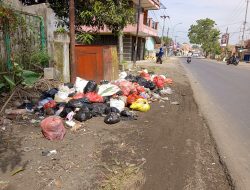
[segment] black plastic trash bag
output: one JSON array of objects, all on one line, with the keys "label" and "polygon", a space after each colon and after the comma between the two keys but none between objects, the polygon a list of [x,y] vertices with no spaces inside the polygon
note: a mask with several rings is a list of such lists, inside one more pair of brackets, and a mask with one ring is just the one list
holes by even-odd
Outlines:
[{"label": "black plastic trash bag", "polygon": [[131,112],[127,110],[123,110],[120,114],[121,116],[121,120],[137,120],[136,116],[137,118],[137,115],[132,112]]},{"label": "black plastic trash bag", "polygon": [[134,76],[130,74],[129,75],[125,77],[125,81],[126,80],[130,82],[137,82],[137,78]]},{"label": "black plastic trash bag", "polygon": [[58,91],[58,89],[57,88],[53,88],[49,90],[42,93],[42,95],[40,99],[45,99],[49,97],[54,99],[55,95]]},{"label": "black plastic trash bag", "polygon": [[119,122],[120,122],[120,117],[118,113],[110,112],[112,113],[110,113],[104,118],[104,122],[107,124],[115,124]]},{"label": "black plastic trash bag", "polygon": [[105,113],[105,111],[108,106],[106,104],[102,103],[94,103],[93,105],[92,103],[93,109],[92,108],[91,112],[94,117],[100,116],[103,116]]},{"label": "black plastic trash bag", "polygon": [[77,99],[79,100],[83,103],[90,104],[91,103],[88,98],[84,97],[84,98]]},{"label": "black plastic trash bag", "polygon": [[152,81],[148,81],[142,77],[138,76],[135,78],[137,79],[137,83],[142,86],[151,90],[153,90],[157,87],[155,85]]},{"label": "black plastic trash bag", "polygon": [[95,81],[90,80],[87,84],[85,88],[84,87],[84,92],[85,94],[89,92],[96,92],[97,88],[97,85]]},{"label": "black plastic trash bag", "polygon": [[87,111],[85,107],[84,109],[80,109],[74,116],[74,119],[80,122],[83,122],[88,120],[92,118],[92,114],[88,109]]},{"label": "black plastic trash bag", "polygon": [[84,103],[79,99],[73,99],[69,101],[67,105],[68,107],[75,108],[82,108]]},{"label": "black plastic trash bag", "polygon": [[82,108],[85,104],[89,104],[90,103],[88,99],[86,98],[83,98],[79,99],[73,99],[71,100],[67,103],[68,107],[75,108]]},{"label": "black plastic trash bag", "polygon": [[105,111],[106,116],[107,115],[111,113],[111,112],[116,113],[118,113],[119,115],[120,111],[120,110],[114,107],[107,107]]},{"label": "black plastic trash bag", "polygon": [[72,83],[65,83],[64,86],[66,86],[70,89],[74,87],[74,84]]},{"label": "black plastic trash bag", "polygon": [[61,112],[59,116],[63,118],[67,118],[66,117],[71,111],[73,111],[73,109],[68,107],[65,107],[62,112]]},{"label": "black plastic trash bag", "polygon": [[32,111],[34,106],[32,103],[28,102],[29,103],[24,103],[16,108],[20,109],[27,109],[28,111]]}]

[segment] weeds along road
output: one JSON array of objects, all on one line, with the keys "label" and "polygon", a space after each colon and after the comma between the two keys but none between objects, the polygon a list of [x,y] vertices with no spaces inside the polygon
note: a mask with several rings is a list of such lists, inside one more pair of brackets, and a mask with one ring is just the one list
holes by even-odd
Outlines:
[{"label": "weeds along road", "polygon": [[187,64],[185,58],[180,58],[179,60],[185,68],[190,78],[196,99],[203,113],[209,122],[212,133],[215,139],[222,158],[226,164],[232,177],[237,189],[249,189],[250,183],[250,137],[250,87],[249,83],[250,79],[250,66],[230,66],[216,62],[203,59],[192,59],[191,64]]}]

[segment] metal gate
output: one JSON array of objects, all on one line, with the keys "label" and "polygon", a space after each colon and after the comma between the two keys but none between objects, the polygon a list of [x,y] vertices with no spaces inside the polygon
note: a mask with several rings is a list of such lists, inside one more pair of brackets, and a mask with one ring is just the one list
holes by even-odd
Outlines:
[{"label": "metal gate", "polygon": [[[0,69],[1,73],[4,73],[12,71],[14,63],[18,64],[24,69],[35,69],[35,66],[30,62],[32,55],[35,55],[35,52],[46,51],[46,41],[45,32],[44,21],[43,17],[28,13],[10,9],[15,15],[18,20],[18,25],[11,32],[9,25],[12,20],[6,20],[0,27]],[[4,6],[1,4],[0,2],[0,6]]]}]

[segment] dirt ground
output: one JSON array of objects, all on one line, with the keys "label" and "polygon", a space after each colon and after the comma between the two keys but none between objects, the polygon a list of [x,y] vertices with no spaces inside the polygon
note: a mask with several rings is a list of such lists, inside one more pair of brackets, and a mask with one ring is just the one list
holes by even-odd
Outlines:
[{"label": "dirt ground", "polygon": [[[29,115],[0,128],[0,190],[52,190],[56,189],[69,190],[95,190],[102,189],[107,190],[118,189],[132,190],[136,189],[147,190],[220,190],[226,190],[231,189],[230,184],[219,160],[213,140],[210,136],[209,130],[193,98],[193,94],[183,68],[177,63],[172,62],[161,65],[147,64],[148,69],[160,74],[166,73],[175,80],[172,87],[174,91],[173,95],[169,95],[169,101],[152,103],[150,112],[144,113],[138,113],[138,120],[130,121],[123,121],[117,124],[109,126],[104,123],[102,118],[95,118],[84,123],[83,127],[74,133],[68,129],[65,138],[61,141],[48,141],[42,135],[39,123],[33,124],[32,119],[34,115]],[[49,156],[43,156],[41,151],[57,150],[57,154]],[[171,105],[173,101],[178,101],[180,105]]]}]

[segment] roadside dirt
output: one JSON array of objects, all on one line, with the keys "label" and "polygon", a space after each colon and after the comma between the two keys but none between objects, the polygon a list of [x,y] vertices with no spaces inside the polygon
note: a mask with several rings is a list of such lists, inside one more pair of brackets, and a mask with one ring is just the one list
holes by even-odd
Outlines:
[{"label": "roadside dirt", "polygon": [[[52,142],[43,138],[39,124],[31,124],[32,115],[12,122],[5,126],[5,130],[0,129],[0,190],[25,190],[29,189],[36,190],[49,190],[53,189],[72,190],[124,189],[129,190],[139,189],[146,190],[199,190],[203,189],[211,190],[215,189],[226,190],[231,189],[216,152],[213,140],[210,136],[209,130],[196,105],[190,85],[182,67],[177,63],[165,63],[161,65],[149,64],[140,66],[160,74],[166,73],[175,80],[172,88],[175,92],[169,96],[170,101],[152,103],[150,112],[144,113],[138,113],[138,121],[124,121],[111,126],[105,125],[102,118],[95,118],[85,123],[81,129],[74,133],[68,130],[64,140]],[[49,156],[42,156],[42,150],[57,150],[57,154]],[[178,101],[179,105],[170,105],[173,101]]]}]

